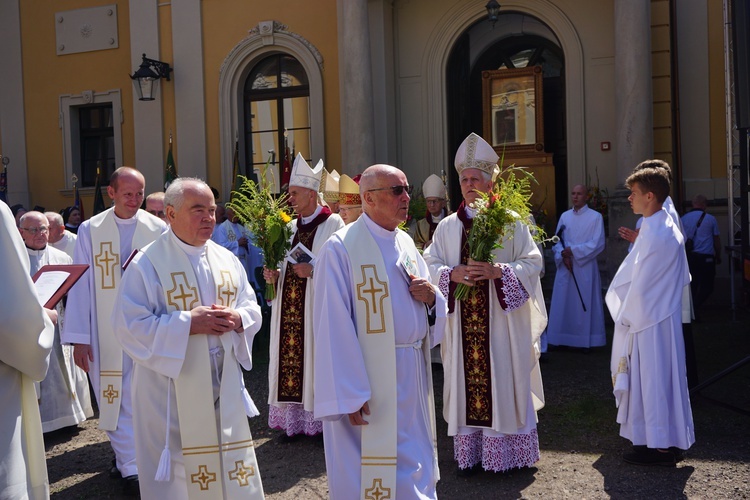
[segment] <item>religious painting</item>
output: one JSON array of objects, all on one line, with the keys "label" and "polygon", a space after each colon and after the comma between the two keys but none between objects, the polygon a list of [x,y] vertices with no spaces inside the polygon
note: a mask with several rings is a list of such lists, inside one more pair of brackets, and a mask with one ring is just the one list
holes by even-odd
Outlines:
[{"label": "religious painting", "polygon": [[483,105],[484,137],[496,150],[501,155],[506,152],[540,152],[544,151],[543,136],[542,96],[542,74],[540,66],[518,69],[506,69],[483,72]]}]

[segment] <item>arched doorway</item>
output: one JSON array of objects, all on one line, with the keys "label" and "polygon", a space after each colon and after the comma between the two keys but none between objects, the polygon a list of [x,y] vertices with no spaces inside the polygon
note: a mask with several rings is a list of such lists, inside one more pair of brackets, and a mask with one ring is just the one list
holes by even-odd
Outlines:
[{"label": "arched doorway", "polygon": [[[461,142],[470,132],[483,133],[482,72],[490,70],[523,68],[533,66],[542,66],[543,80],[544,152],[551,155],[556,180],[534,188],[542,191],[536,200],[549,198],[554,201],[550,219],[565,210],[567,203],[567,149],[565,87],[565,63],[563,51],[553,32],[536,18],[518,13],[505,13],[505,22],[499,22],[497,32],[487,32],[487,20],[480,20],[466,30],[456,41],[450,53],[446,67],[446,81],[449,157],[452,158]],[[460,202],[461,196],[456,172],[451,168],[450,194],[454,209]],[[547,220],[547,230],[554,230],[555,220]],[[535,28],[531,30],[523,27],[533,24]]]}]

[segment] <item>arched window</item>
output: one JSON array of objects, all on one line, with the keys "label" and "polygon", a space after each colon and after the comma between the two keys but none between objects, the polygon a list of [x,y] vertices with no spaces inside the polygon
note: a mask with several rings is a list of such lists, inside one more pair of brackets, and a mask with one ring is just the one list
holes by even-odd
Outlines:
[{"label": "arched window", "polygon": [[312,154],[311,147],[310,88],[307,75],[303,67],[297,59],[287,54],[279,53],[262,58],[250,71],[244,85],[245,159],[246,173],[262,167],[270,160],[271,164],[279,167],[274,174],[280,182],[286,161],[290,169],[295,155],[299,152],[310,163]]}]

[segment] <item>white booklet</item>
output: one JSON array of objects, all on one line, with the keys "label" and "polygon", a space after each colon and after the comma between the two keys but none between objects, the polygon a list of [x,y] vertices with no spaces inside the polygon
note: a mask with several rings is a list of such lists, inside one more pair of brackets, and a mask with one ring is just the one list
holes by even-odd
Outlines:
[{"label": "white booklet", "polygon": [[314,264],[315,256],[305,245],[300,242],[296,245],[289,251],[287,255],[287,259],[293,264],[303,263],[307,263]]},{"label": "white booklet", "polygon": [[402,275],[406,280],[410,286],[412,280],[412,276],[417,277],[418,275],[418,271],[416,262],[405,252],[401,252],[399,256],[397,263],[402,270],[403,271]]}]

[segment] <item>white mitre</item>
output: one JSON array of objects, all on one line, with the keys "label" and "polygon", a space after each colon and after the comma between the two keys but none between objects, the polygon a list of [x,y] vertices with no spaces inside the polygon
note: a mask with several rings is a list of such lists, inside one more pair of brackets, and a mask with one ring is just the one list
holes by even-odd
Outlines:
[{"label": "white mitre", "polygon": [[423,182],[422,189],[423,196],[426,198],[436,198],[445,199],[447,198],[447,194],[445,186],[442,180],[439,176],[432,174]]},{"label": "white mitre", "polygon": [[323,197],[327,203],[337,202],[339,198],[339,190],[340,174],[335,169],[330,172],[323,171],[324,182]]},{"label": "white mitre", "polygon": [[471,133],[460,145],[456,154],[454,163],[456,170],[460,175],[463,170],[469,168],[478,169],[491,175],[493,179],[499,171],[497,164],[499,157],[492,146],[475,133]]},{"label": "white mitre", "polygon": [[322,176],[323,166],[323,161],[319,159],[319,161],[314,169],[311,168],[299,152],[294,161],[290,179],[289,186],[296,186],[319,191]]}]

